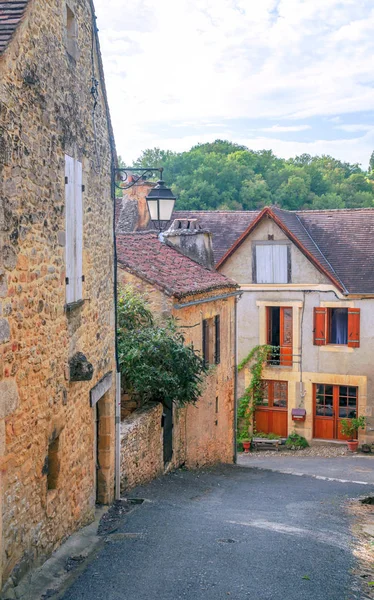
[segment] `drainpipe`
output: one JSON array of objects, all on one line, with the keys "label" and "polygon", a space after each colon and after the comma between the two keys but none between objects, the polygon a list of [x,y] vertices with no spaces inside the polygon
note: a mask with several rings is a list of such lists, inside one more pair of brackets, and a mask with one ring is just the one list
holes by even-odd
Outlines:
[{"label": "drainpipe", "polygon": [[121,452],[120,423],[121,401],[121,376],[120,372],[116,372],[116,398],[115,421],[115,499],[118,500],[120,499],[120,490],[121,468]]},{"label": "drainpipe", "polygon": [[238,463],[237,462],[237,414],[238,410],[237,393],[237,385],[238,381],[237,370],[237,304],[240,297],[235,297],[234,306],[234,425],[233,423],[234,431],[234,437],[233,435],[234,443],[234,450],[233,454],[234,464]]},{"label": "drainpipe", "polygon": [[121,375],[119,365],[117,332],[118,326],[118,322],[117,309],[118,305],[117,272],[117,258],[116,235],[116,207],[115,184],[115,165],[113,162],[112,169],[112,189],[113,211],[113,246],[114,274],[114,303],[115,313],[114,317],[115,339],[116,384],[115,397],[115,499],[120,500],[120,484],[121,468],[120,451],[121,447],[120,430],[121,391]]}]

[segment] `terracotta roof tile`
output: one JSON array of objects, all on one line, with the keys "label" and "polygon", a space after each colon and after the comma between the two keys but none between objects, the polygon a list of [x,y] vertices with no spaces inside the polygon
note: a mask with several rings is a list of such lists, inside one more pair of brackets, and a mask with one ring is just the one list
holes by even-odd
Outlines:
[{"label": "terracotta roof tile", "polygon": [[160,241],[156,232],[138,232],[117,235],[117,254],[119,266],[128,269],[129,271],[164,290],[169,295],[179,298],[187,295],[205,292],[216,289],[237,287],[236,283],[216,271],[211,271],[190,259],[174,248]]},{"label": "terracotta roof tile", "polygon": [[[312,259],[320,266],[322,271],[339,285],[342,290],[352,294],[374,294],[374,208],[297,211],[287,211],[273,206],[267,208],[284,226]],[[245,237],[245,232],[260,214],[260,211],[176,211],[172,218],[198,218],[202,226],[213,233],[213,245],[216,264],[225,256],[241,236]]]},{"label": "terracotta roof tile", "polygon": [[23,15],[28,2],[28,0],[0,0],[0,55],[4,51],[7,46]]},{"label": "terracotta roof tile", "polygon": [[202,228],[209,230],[213,235],[213,249],[214,257],[216,264],[220,260],[227,251],[244,232],[250,224],[258,215],[260,211],[174,211],[170,225],[174,219],[183,218],[197,218]]}]

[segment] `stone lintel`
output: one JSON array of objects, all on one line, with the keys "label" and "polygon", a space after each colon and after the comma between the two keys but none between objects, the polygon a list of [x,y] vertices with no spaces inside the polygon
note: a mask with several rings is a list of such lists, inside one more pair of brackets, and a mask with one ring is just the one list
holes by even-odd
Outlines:
[{"label": "stone lintel", "polygon": [[90,404],[92,408],[102,397],[112,386],[113,381],[112,370],[104,375],[100,381],[90,390]]}]

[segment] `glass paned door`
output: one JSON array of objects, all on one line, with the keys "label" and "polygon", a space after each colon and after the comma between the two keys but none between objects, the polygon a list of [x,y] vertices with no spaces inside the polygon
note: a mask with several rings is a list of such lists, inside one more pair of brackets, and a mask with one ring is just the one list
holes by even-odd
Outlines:
[{"label": "glass paned door", "polygon": [[320,439],[335,439],[344,440],[348,438],[341,433],[341,420],[353,418],[357,417],[357,407],[358,391],[357,387],[349,386],[343,386],[324,384],[314,384],[314,437]]}]

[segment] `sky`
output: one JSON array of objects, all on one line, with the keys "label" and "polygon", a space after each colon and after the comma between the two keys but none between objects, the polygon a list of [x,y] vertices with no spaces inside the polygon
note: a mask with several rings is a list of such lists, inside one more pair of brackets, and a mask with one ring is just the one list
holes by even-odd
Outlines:
[{"label": "sky", "polygon": [[374,0],[96,0],[95,4],[107,89],[118,153],[129,166],[145,149],[157,147],[177,151],[189,150],[195,144],[224,138],[254,150],[271,149],[279,156],[286,158],[304,153],[326,154],[367,167],[374,147]]}]

